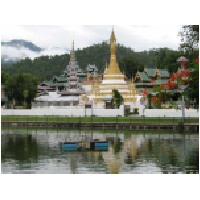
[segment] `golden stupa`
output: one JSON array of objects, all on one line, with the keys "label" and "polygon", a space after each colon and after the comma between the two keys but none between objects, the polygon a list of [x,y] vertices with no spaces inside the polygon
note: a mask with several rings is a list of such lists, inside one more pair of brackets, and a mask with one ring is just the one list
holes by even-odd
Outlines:
[{"label": "golden stupa", "polygon": [[105,69],[103,75],[102,81],[100,81],[96,80],[93,86],[90,96],[90,98],[93,102],[94,109],[95,108],[109,108],[106,106],[110,104],[106,104],[112,99],[113,94],[112,90],[117,89],[122,96],[123,96],[124,104],[125,106],[130,108],[131,110],[136,107],[136,98],[135,93],[136,95],[135,83],[134,85],[132,81],[127,81],[127,79],[125,75],[120,71],[119,66],[116,59],[116,40],[114,30],[113,28],[110,39],[110,53],[111,51],[110,59],[110,63]]}]

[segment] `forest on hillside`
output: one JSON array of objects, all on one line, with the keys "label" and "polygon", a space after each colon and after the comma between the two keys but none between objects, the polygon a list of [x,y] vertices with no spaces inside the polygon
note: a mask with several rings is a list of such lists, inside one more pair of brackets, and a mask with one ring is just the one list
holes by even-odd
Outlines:
[{"label": "forest on hillside", "polygon": [[[134,77],[137,71],[138,70],[143,71],[144,66],[155,68],[155,67],[169,69],[170,73],[175,72],[180,65],[180,63],[177,63],[177,58],[184,54],[183,53],[184,52],[171,50],[167,48],[152,49],[148,51],[136,52],[129,48],[122,46],[124,45],[117,44],[117,59],[121,70],[130,78]],[[59,75],[63,74],[67,64],[69,63],[69,54],[64,54],[65,55],[45,56],[38,57],[31,60],[30,58],[26,58],[15,63],[10,65],[5,64],[1,66],[3,71],[7,73],[11,76],[24,73],[29,73],[37,77],[39,81],[47,80],[51,79],[55,75]],[[75,51],[76,57],[78,61],[79,66],[84,70],[88,64],[95,64],[98,68],[100,73],[102,73],[107,63],[109,63],[110,57],[110,45],[104,42],[99,44],[98,44]],[[197,57],[199,53],[198,51],[194,51],[189,53],[185,52],[184,55],[189,59],[188,65],[193,68],[193,59]]]}]

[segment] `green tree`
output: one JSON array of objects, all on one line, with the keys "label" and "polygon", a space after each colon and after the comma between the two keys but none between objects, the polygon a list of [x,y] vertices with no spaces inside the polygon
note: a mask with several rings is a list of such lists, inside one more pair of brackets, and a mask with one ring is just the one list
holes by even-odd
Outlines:
[{"label": "green tree", "polygon": [[133,56],[128,56],[124,57],[119,60],[119,65],[121,69],[121,71],[123,71],[126,76],[130,79],[135,76],[138,70],[142,70],[142,68],[143,68],[141,63],[137,56],[133,55],[135,56],[131,55]]},{"label": "green tree", "polygon": [[156,95],[156,108],[159,109],[161,108],[161,105],[160,96],[158,92]]},{"label": "green tree", "polygon": [[27,108],[27,100],[26,102],[27,99],[29,90],[25,89],[23,92],[24,100],[24,107]]},{"label": "green tree", "polygon": [[[152,49],[148,51],[136,52],[130,48],[117,44],[116,54],[119,65],[121,71],[123,71],[128,78],[135,78],[136,70],[143,71],[144,66],[152,68],[157,67],[169,69],[170,73],[176,72],[178,67],[180,67],[180,62],[177,66],[177,58],[184,54],[179,51],[174,51],[167,48]],[[69,62],[69,54],[63,54],[65,55],[46,56],[42,56],[32,59],[28,58],[21,60],[16,63],[7,65],[2,64],[2,69],[11,76],[24,73],[29,73],[37,77],[40,82],[47,80],[52,80],[53,76],[58,76],[64,73],[66,66]],[[99,44],[95,44],[92,46],[81,49],[78,49],[75,53],[79,65],[82,70],[86,69],[87,64],[95,64],[99,70],[99,74],[103,73],[106,63],[110,63],[110,45],[104,42]],[[197,57],[199,52],[194,51],[192,52],[185,52],[184,56],[189,59],[188,66],[193,68],[193,64],[191,61]]]},{"label": "green tree", "polygon": [[158,92],[158,94],[161,90],[161,86],[157,86],[153,88],[153,92]]},{"label": "green tree", "polygon": [[147,97],[148,99],[148,108],[151,109],[152,107],[152,94],[150,92]]},{"label": "green tree", "polygon": [[169,49],[165,48],[160,48],[156,53],[157,57],[156,62],[156,67],[161,68],[163,68],[164,60],[166,56],[167,50]]},{"label": "green tree", "polygon": [[1,71],[1,84],[4,85],[5,85],[8,79],[9,78],[8,73],[7,73],[3,71]]},{"label": "green tree", "polygon": [[38,81],[37,78],[29,74],[24,73],[24,74],[15,75],[14,77],[10,77],[5,87],[5,90],[10,100],[15,99],[17,103],[17,105],[21,105],[20,106],[24,104],[24,100],[26,99],[27,105],[29,109],[31,106],[31,102],[34,98],[36,96],[37,90]]},{"label": "green tree", "polygon": [[170,94],[169,94],[165,92],[161,92],[160,95],[160,101],[164,103],[165,103],[165,102],[170,100]]},{"label": "green tree", "polygon": [[112,92],[113,92],[113,104],[115,108],[119,108],[120,104],[121,106],[123,102],[123,97],[121,95],[118,90],[114,89]]},{"label": "green tree", "polygon": [[199,64],[195,64],[194,67],[194,71],[191,73],[189,82],[188,86],[185,91],[185,92],[188,96],[190,100],[195,101],[195,105],[198,109],[199,105]]}]

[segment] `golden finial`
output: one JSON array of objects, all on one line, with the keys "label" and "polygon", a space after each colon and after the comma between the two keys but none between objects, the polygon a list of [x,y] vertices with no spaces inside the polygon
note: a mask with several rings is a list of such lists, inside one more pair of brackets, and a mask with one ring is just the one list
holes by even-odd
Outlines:
[{"label": "golden finial", "polygon": [[114,31],[114,26],[113,26],[110,40],[110,43],[115,43],[116,41],[116,39]]},{"label": "golden finial", "polygon": [[110,39],[110,64],[109,63],[108,67],[106,71],[106,74],[123,74],[120,71],[118,64],[116,60],[116,40],[114,32],[114,28],[113,28]]},{"label": "golden finial", "polygon": [[70,53],[70,61],[75,61],[75,57],[74,46],[74,40],[73,40]]}]

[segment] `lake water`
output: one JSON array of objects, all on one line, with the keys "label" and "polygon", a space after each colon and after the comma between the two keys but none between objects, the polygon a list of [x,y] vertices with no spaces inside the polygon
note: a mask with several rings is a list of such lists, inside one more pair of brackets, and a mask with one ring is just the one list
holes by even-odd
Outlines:
[{"label": "lake water", "polygon": [[[119,173],[122,174],[150,174],[171,173],[175,174],[180,173],[199,173],[199,135],[191,133],[178,134],[175,132],[154,132],[154,133],[138,131],[127,132],[123,131],[111,131],[107,132],[98,130],[94,131],[88,130],[84,130],[80,131],[76,130],[49,130],[15,129],[9,130],[4,128],[1,132],[1,173],[28,174],[109,174]],[[67,142],[75,142],[79,144],[88,146],[90,141],[108,141],[108,148],[103,150],[85,149],[79,150],[67,150],[62,147],[62,143]]]}]

